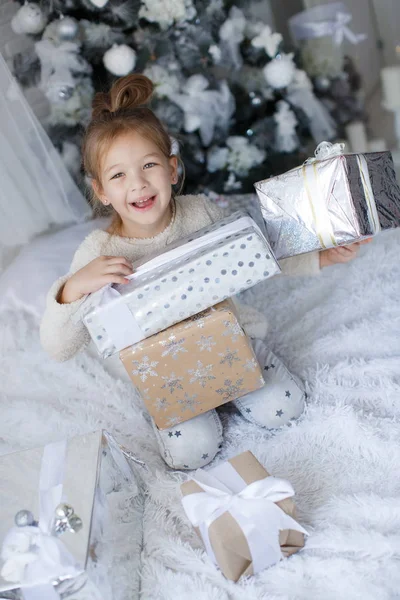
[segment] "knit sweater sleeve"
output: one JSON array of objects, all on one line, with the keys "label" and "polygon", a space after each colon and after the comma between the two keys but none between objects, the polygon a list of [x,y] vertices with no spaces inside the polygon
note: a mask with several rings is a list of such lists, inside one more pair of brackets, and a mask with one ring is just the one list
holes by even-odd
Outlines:
[{"label": "knit sweater sleeve", "polygon": [[68,360],[87,346],[90,341],[90,336],[84,324],[80,321],[75,323],[72,318],[78,310],[87,296],[79,300],[66,304],[60,304],[59,297],[65,284],[72,275],[97,257],[101,255],[101,246],[98,230],[92,232],[83,242],[77,250],[75,254],[68,274],[56,280],[48,292],[45,311],[40,326],[40,337],[42,346],[52,359],[62,362]]}]

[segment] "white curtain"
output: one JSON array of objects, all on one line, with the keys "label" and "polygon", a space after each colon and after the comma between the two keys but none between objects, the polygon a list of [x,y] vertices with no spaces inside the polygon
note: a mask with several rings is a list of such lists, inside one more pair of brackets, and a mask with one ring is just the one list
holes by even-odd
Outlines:
[{"label": "white curtain", "polygon": [[3,252],[27,242],[36,235],[45,231],[52,226],[60,226],[81,221],[90,216],[90,208],[66,168],[61,158],[37,119],[34,115],[2,56],[0,54],[0,246],[3,246]]}]

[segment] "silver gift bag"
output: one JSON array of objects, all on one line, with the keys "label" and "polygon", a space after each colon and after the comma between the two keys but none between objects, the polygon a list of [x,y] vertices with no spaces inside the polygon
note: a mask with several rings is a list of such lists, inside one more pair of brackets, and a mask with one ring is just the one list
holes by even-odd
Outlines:
[{"label": "silver gift bag", "polygon": [[0,598],[11,600],[57,600],[64,597],[73,600],[134,600],[139,598],[139,574],[142,543],[142,522],[143,500],[140,470],[146,466],[119,446],[108,432],[99,431],[41,447],[14,453],[0,457],[0,478],[1,484],[0,507]]}]

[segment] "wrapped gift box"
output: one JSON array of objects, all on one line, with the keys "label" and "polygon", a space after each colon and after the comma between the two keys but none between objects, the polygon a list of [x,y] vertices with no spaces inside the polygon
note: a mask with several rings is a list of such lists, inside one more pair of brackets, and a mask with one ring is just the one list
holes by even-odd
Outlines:
[{"label": "wrapped gift box", "polygon": [[314,160],[284,174],[259,182],[255,184],[272,249],[277,259],[351,243],[376,234],[380,231],[400,226],[400,189],[396,179],[392,158],[390,152],[381,152],[361,154],[340,154],[339,144],[334,146],[324,143],[329,157],[323,160]]},{"label": "wrapped gift box", "polygon": [[280,268],[274,258],[264,235],[254,221],[243,213],[237,212],[213,225],[198,231],[174,244],[169,245],[164,253],[144,262],[135,263],[130,283],[113,287],[109,286],[89,296],[82,306],[80,314],[100,354],[107,357],[213,305],[254,285],[263,280],[280,272]]},{"label": "wrapped gift box", "polygon": [[[142,540],[142,519],[143,497],[141,492],[140,463],[118,445],[109,433],[102,431],[75,437],[65,442],[52,443],[44,447],[14,453],[0,457],[0,477],[2,490],[0,500],[0,598],[32,600],[53,600],[73,595],[74,600],[139,599],[139,571]],[[66,518],[60,518],[60,505],[64,514]]]},{"label": "wrapped gift box", "polygon": [[262,387],[264,383],[261,371],[250,342],[238,321],[231,301],[225,301],[143,341],[139,344],[121,351],[120,357],[130,377],[140,393],[149,412],[160,429],[168,428]]},{"label": "wrapped gift box", "polygon": [[197,470],[191,479],[181,485],[183,507],[188,517],[202,539],[209,556],[227,578],[236,581],[243,576],[250,576],[276,563],[301,549],[304,545],[304,536],[307,532],[295,520],[294,490],[288,481],[271,477],[250,451],[247,451],[207,471]]}]

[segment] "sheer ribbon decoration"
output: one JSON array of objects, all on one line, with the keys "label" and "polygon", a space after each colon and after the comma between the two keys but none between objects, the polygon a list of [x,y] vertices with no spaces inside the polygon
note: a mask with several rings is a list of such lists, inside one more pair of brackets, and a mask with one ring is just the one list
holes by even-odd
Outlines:
[{"label": "sheer ribbon decoration", "polygon": [[91,210],[66,168],[61,158],[28,104],[22,92],[4,60],[0,54],[0,88],[3,92],[0,96],[0,176],[2,184],[0,194],[0,244],[6,247],[14,247],[22,245],[52,226],[57,227],[82,221],[90,216]]},{"label": "sheer ribbon decoration", "polygon": [[318,6],[302,12],[296,15],[289,20],[289,25],[293,36],[295,40],[303,40],[324,37],[332,37],[336,45],[341,45],[345,39],[354,44],[358,44],[366,39],[366,34],[356,34],[348,26],[352,19],[352,16],[345,5],[341,2],[326,4],[327,5]]}]

